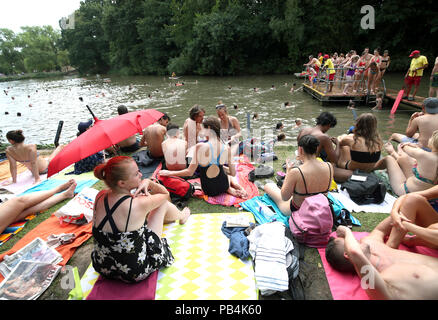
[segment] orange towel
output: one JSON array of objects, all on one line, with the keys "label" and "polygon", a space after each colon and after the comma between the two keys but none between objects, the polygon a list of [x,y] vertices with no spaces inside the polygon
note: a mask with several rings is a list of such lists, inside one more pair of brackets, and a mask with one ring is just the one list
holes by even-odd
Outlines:
[{"label": "orange towel", "polygon": [[[74,233],[76,237],[72,243],[59,246],[55,249],[65,258],[58,264],[64,266],[72,256],[78,247],[92,236],[92,222],[82,225],[69,224],[65,226],[61,226],[57,217],[53,215],[51,217],[41,223],[28,233],[13,246],[9,251],[5,252],[0,255],[0,261],[2,261],[5,255],[11,255],[34,240],[36,237],[40,237],[42,240],[47,241],[47,239],[51,234]],[[0,273],[0,282],[4,280],[3,276]]]},{"label": "orange towel", "polygon": [[[11,177],[11,175],[9,165],[9,160],[5,160],[5,161],[0,162],[0,182],[5,180]],[[17,162],[17,175],[27,170],[27,167],[25,166],[21,163]]]}]

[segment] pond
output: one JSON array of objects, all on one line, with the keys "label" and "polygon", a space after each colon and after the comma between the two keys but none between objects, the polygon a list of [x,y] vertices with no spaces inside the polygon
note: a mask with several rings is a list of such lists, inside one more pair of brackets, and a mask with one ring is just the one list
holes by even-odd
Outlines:
[{"label": "pond", "polygon": [[[182,126],[190,108],[195,104],[203,105],[207,115],[216,115],[215,106],[220,99],[228,106],[229,114],[238,118],[244,131],[247,126],[247,113],[251,118],[251,128],[261,130],[257,132],[270,132],[280,120],[284,125],[284,131],[287,137],[283,144],[296,144],[297,129],[293,129],[295,118],[302,118],[304,125],[313,125],[316,117],[324,110],[332,112],[338,118],[338,125],[327,133],[333,136],[344,133],[353,123],[353,111],[346,109],[346,103],[327,106],[322,106],[305,92],[290,92],[291,84],[296,83],[298,89],[302,81],[297,79],[292,75],[268,75],[266,76],[210,77],[189,76],[174,80],[161,76],[116,77],[92,76],[84,78],[75,76],[40,80],[25,80],[0,83],[0,121],[2,133],[1,141],[6,142],[5,133],[10,130],[22,129],[27,143],[48,144],[53,143],[60,120],[64,121],[60,143],[67,143],[76,137],[78,122],[92,118],[86,107],[88,104],[98,118],[106,119],[117,115],[117,106],[124,104],[131,111],[147,108],[154,108],[168,114],[173,122]],[[400,107],[393,119],[389,117],[390,106],[383,110],[374,112],[378,119],[378,126],[382,137],[386,140],[392,132],[404,132],[413,109]],[[385,79],[387,88],[398,90],[402,87],[403,74],[387,73]],[[428,78],[426,74],[417,94],[426,97],[428,89]],[[357,111],[358,115],[370,111],[370,107],[360,106]],[[259,119],[252,121],[253,113],[259,113]],[[183,86],[175,86],[176,81],[184,82]],[[291,106],[284,108],[284,102],[290,102]],[[259,88],[256,93],[253,88]],[[22,116],[16,116],[19,111]]]}]

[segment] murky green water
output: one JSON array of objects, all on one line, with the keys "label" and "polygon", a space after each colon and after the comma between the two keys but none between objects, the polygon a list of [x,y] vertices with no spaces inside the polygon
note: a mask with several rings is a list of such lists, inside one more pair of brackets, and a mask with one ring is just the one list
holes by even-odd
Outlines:
[{"label": "murky green water", "polygon": [[[251,128],[261,130],[262,134],[266,130],[271,130],[280,120],[284,124],[287,137],[286,144],[295,143],[297,130],[291,130],[297,117],[303,119],[304,125],[313,125],[315,117],[323,110],[331,111],[338,119],[338,125],[329,131],[332,136],[344,133],[353,123],[352,111],[346,108],[346,104],[323,106],[304,92],[290,93],[291,84],[295,82],[299,88],[301,80],[296,79],[291,75],[276,75],[274,76],[216,77],[183,77],[179,80],[184,82],[184,86],[175,86],[175,80],[170,80],[166,77],[111,77],[111,83],[106,78],[93,76],[88,78],[70,77],[46,80],[28,80],[0,83],[0,121],[2,133],[2,141],[6,142],[5,135],[8,130],[22,129],[28,143],[53,143],[59,121],[64,120],[60,143],[67,143],[76,137],[78,122],[92,118],[84,104],[89,105],[99,119],[105,119],[117,115],[117,105],[124,104],[131,111],[144,108],[153,108],[167,113],[173,122],[181,126],[188,115],[189,109],[195,104],[199,104],[205,108],[208,115],[216,115],[215,106],[220,99],[228,106],[229,113],[239,118],[242,128],[246,129],[246,113],[259,113],[259,120],[251,122]],[[392,131],[404,132],[412,109],[405,109],[401,106],[392,120],[389,116],[389,109],[374,112],[378,118],[380,131],[385,140]],[[399,90],[402,86],[403,74],[389,74],[385,75],[387,88]],[[426,97],[428,89],[428,77],[424,76],[418,95]],[[366,107],[359,107],[358,114],[371,111]],[[283,106],[285,102],[290,102],[291,106],[287,108]],[[233,107],[234,103],[239,107],[236,111]],[[254,92],[254,87],[259,88],[258,92]],[[22,113],[21,117],[17,117],[17,112]],[[83,97],[84,102],[79,101],[79,97]],[[8,90],[7,96],[2,90]],[[275,91],[270,88],[275,85]],[[10,115],[5,115],[6,110]]]}]

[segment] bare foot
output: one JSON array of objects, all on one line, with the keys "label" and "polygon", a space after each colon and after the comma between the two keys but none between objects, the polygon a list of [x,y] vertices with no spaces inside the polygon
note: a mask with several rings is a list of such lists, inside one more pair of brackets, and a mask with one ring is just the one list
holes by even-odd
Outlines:
[{"label": "bare foot", "polygon": [[76,183],[74,179],[70,179],[70,180],[58,186],[58,192],[60,192],[66,190],[74,184],[76,185]]},{"label": "bare foot", "polygon": [[191,214],[190,208],[186,207],[181,211],[181,213],[183,216],[183,218],[179,219],[179,224],[181,224],[181,225],[186,223]]},{"label": "bare foot", "polygon": [[391,142],[387,141],[384,145],[385,150],[387,151],[389,155],[394,156],[395,153],[396,155],[396,152]]},{"label": "bare foot", "polygon": [[73,198],[75,194],[74,192],[77,185],[77,183],[73,179],[68,182],[73,181],[68,188],[64,193],[64,194],[66,197],[67,198]]},{"label": "bare foot", "polygon": [[240,190],[236,190],[236,192],[239,198],[243,199],[247,199],[248,196],[246,191],[242,189]]}]

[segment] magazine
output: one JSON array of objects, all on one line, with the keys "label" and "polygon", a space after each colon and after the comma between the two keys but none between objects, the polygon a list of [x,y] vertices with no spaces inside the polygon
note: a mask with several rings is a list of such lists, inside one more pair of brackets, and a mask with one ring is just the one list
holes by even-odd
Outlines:
[{"label": "magazine", "polygon": [[6,278],[13,269],[17,266],[19,262],[25,260],[38,262],[42,262],[52,264],[56,264],[63,260],[62,256],[59,252],[54,249],[49,247],[46,242],[41,239],[42,238],[37,237],[31,242],[27,245],[15,253],[9,256],[5,256],[3,262],[0,263],[0,271],[2,275]]},{"label": "magazine", "polygon": [[0,300],[35,300],[48,288],[57,275],[61,268],[61,266],[40,262],[23,260],[19,262],[15,268],[14,268],[0,285]]},{"label": "magazine", "polygon": [[247,216],[237,215],[235,216],[226,216],[226,220],[225,218],[226,223],[226,227],[248,227],[250,226],[250,222],[248,217]]}]

